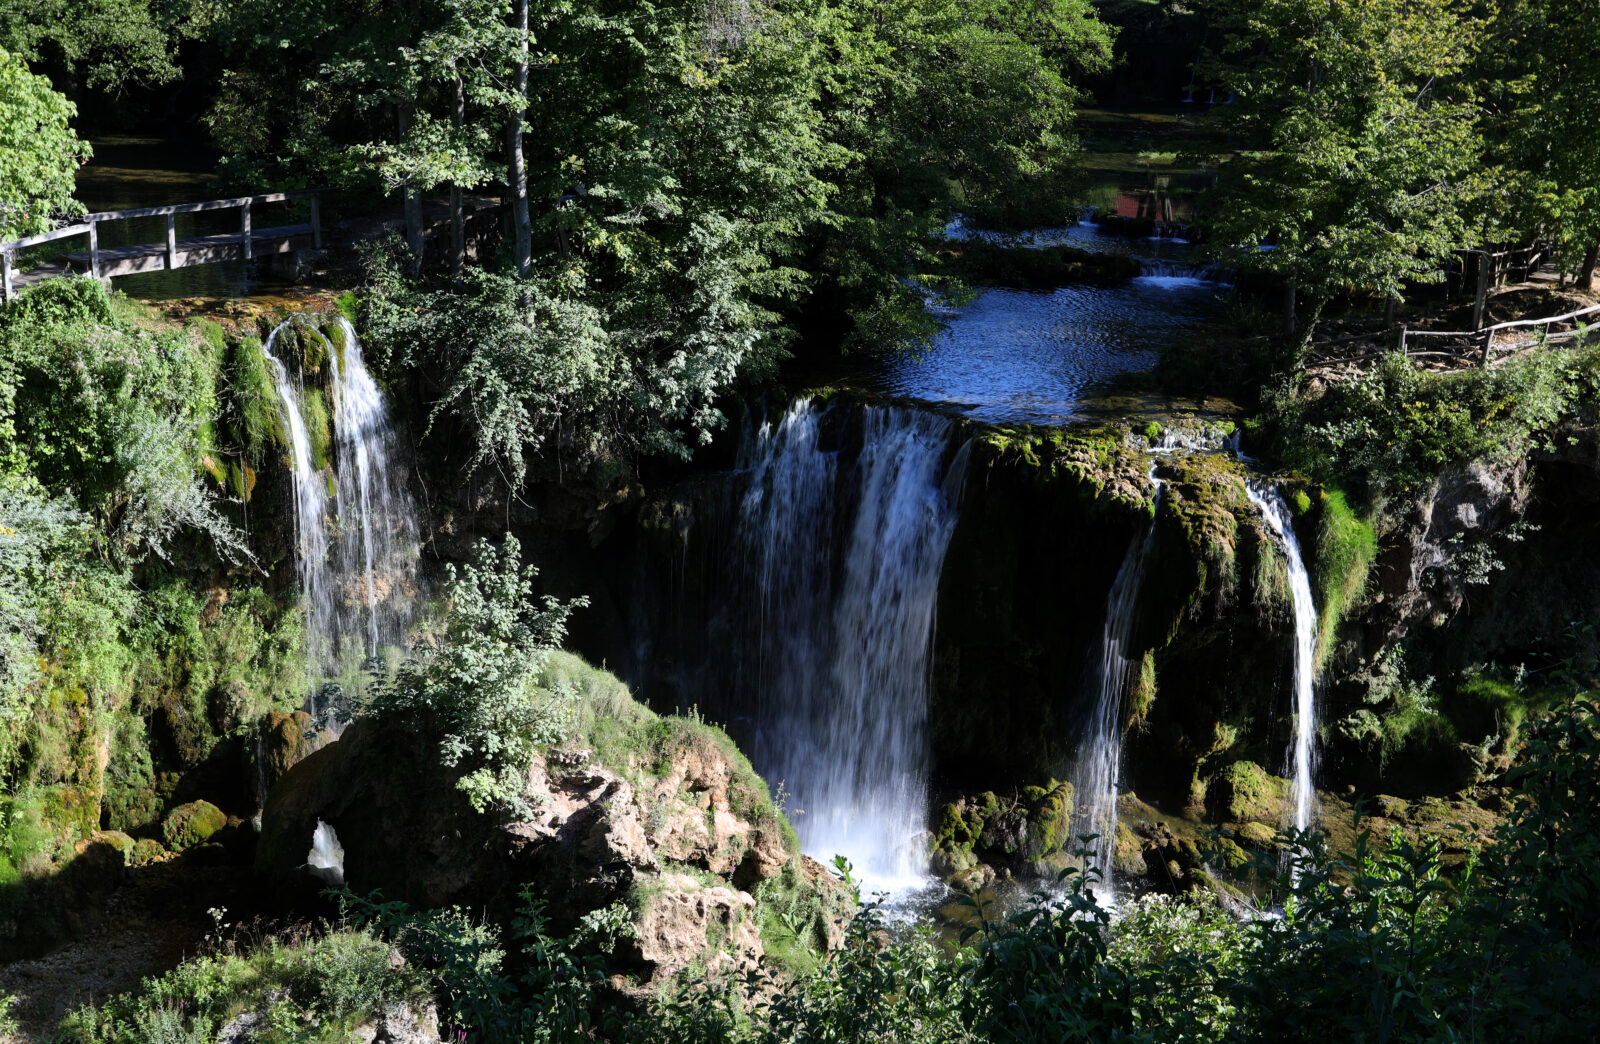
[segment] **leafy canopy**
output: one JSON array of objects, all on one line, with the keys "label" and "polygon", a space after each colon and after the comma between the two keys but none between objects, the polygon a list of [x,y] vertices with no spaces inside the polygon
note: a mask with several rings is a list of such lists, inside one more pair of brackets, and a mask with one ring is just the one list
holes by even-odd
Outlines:
[{"label": "leafy canopy", "polygon": [[77,110],[69,100],[52,89],[47,78],[31,73],[20,56],[0,47],[0,242],[52,230],[58,216],[84,212],[73,198],[75,170],[88,156],[90,147],[73,133],[69,125]]}]

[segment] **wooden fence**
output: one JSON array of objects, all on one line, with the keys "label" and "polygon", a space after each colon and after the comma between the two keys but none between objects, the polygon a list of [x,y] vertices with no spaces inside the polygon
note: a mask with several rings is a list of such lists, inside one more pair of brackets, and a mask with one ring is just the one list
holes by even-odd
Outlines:
[{"label": "wooden fence", "polygon": [[[258,254],[285,253],[304,245],[320,250],[323,242],[320,208],[320,188],[227,199],[89,214],[77,224],[0,244],[0,299],[9,300],[14,296],[13,275],[15,253],[29,247],[80,236],[87,236],[87,252],[65,255],[68,261],[86,264],[90,275],[101,278],[229,260],[254,258]],[[101,249],[99,227],[113,221],[164,216],[166,220],[166,242]],[[240,211],[240,232],[176,239],[176,215],[236,209]],[[309,197],[310,209],[309,223],[252,229],[252,206]]]}]

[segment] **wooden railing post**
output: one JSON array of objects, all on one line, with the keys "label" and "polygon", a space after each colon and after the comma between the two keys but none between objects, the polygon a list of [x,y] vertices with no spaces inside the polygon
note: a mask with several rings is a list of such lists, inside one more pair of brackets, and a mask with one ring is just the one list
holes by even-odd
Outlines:
[{"label": "wooden railing post", "polygon": [[247,260],[253,259],[253,251],[251,225],[251,207],[250,202],[247,198],[242,206],[241,232],[243,243],[243,257]]},{"label": "wooden railing post", "polygon": [[167,267],[169,270],[178,268],[177,259],[175,225],[175,215],[169,213],[166,217],[166,253]]},{"label": "wooden railing post", "polygon": [[313,248],[319,250],[323,248],[320,217],[320,193],[314,192],[310,198],[310,218],[312,229]]},{"label": "wooden railing post", "polygon": [[2,250],[0,254],[0,294],[0,298],[9,303],[13,296],[11,250]]},{"label": "wooden railing post", "polygon": [[1490,361],[1490,350],[1494,335],[1493,328],[1483,332],[1483,342],[1481,350],[1481,363],[1484,368],[1488,368]]},{"label": "wooden railing post", "polygon": [[97,279],[101,279],[100,270],[97,225],[96,221],[90,220],[88,224],[88,230],[90,253],[90,266],[92,276]]},{"label": "wooden railing post", "polygon": [[1403,356],[1406,352],[1407,340],[1407,328],[1406,324],[1401,324],[1399,330],[1398,350]]}]

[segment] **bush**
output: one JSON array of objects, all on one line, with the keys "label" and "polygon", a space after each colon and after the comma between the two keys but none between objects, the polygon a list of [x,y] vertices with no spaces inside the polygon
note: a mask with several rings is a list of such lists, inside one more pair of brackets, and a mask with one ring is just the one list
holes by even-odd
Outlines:
[{"label": "bush", "polygon": [[520,544],[508,534],[501,549],[484,540],[475,545],[475,563],[447,567],[445,632],[441,640],[422,646],[422,659],[405,661],[391,676],[374,685],[363,709],[375,717],[395,717],[408,729],[425,734],[436,741],[443,764],[462,769],[458,785],[475,808],[517,815],[529,811],[524,795],[525,773],[537,748],[567,739],[574,723],[578,694],[560,681],[548,688],[541,682],[552,652],[561,644],[569,612],[588,603],[585,598],[564,602],[547,596],[536,608],[531,596],[536,569],[520,567]]}]

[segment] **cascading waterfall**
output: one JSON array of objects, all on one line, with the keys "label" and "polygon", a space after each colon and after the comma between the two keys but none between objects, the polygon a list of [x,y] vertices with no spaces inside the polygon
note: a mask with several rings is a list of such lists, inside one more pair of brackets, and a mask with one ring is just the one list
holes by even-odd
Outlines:
[{"label": "cascading waterfall", "polygon": [[1162,259],[1140,258],[1141,275],[1146,277],[1176,279],[1191,279],[1220,282],[1229,282],[1233,273],[1225,267],[1214,263],[1195,262],[1177,259]]},{"label": "cascading waterfall", "polygon": [[[1110,888],[1117,823],[1117,787],[1120,774],[1123,707],[1135,666],[1127,654],[1132,639],[1140,588],[1147,559],[1155,542],[1154,522],[1132,541],[1110,590],[1100,652],[1094,675],[1096,699],[1080,748],[1074,783],[1077,805],[1074,817],[1073,836],[1093,834],[1091,858],[1105,888]],[[1158,510],[1164,487],[1151,469],[1150,478],[1155,488],[1155,503]]]},{"label": "cascading waterfall", "polygon": [[788,788],[803,849],[824,861],[839,853],[851,859],[863,881],[893,891],[918,885],[926,878],[927,753],[925,732],[935,605],[942,561],[957,520],[957,501],[965,469],[965,447],[952,453],[954,422],[932,413],[898,408],[863,408],[860,452],[852,461],[822,447],[822,411],[803,399],[748,439],[741,468],[749,478],[740,508],[740,538],[748,557],[758,660],[742,683],[756,688],[755,763],[765,777]]},{"label": "cascading waterfall", "polygon": [[[327,350],[333,410],[333,460],[326,469],[318,469],[306,423],[304,374],[292,372],[273,352],[280,333],[296,320],[292,318],[273,330],[263,349],[273,371],[282,414],[291,445],[298,569],[307,617],[308,659],[315,686],[353,675],[356,668],[390,648],[405,645],[415,603],[419,546],[415,508],[405,488],[383,396],[364,364],[360,343],[349,323],[341,318],[342,351],[312,326],[301,323],[303,333],[318,338]],[[320,712],[341,709],[318,706]]]},{"label": "cascading waterfall", "polygon": [[1257,488],[1253,482],[1248,488],[1249,499],[1257,506],[1285,552],[1288,568],[1295,623],[1294,672],[1294,733],[1290,755],[1295,829],[1304,830],[1309,826],[1314,798],[1313,780],[1315,752],[1315,729],[1314,682],[1317,629],[1315,606],[1309,579],[1287,505],[1276,488]]}]

